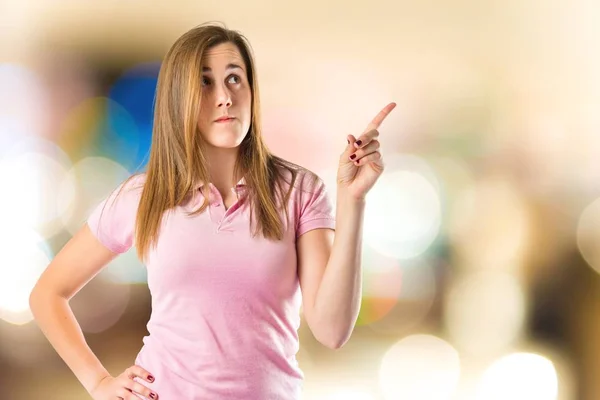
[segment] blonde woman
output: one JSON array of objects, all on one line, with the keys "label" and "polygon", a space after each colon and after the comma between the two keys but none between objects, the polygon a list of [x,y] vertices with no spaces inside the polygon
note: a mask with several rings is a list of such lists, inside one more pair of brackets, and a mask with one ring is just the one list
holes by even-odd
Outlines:
[{"label": "blonde woman", "polygon": [[[158,78],[150,159],[145,173],[134,175],[97,206],[82,229],[58,253],[39,280],[29,299],[33,315],[50,342],[94,400],[135,399],[197,400],[202,399],[300,399],[303,375],[296,361],[301,304],[307,324],[318,341],[330,348],[339,348],[349,339],[359,312],[361,297],[361,274],[360,255],[365,197],[383,171],[377,128],[396,104],[388,104],[358,137],[349,135],[338,165],[336,215],[322,180],[307,170],[273,155],[265,145],[261,132],[259,97],[255,66],[249,44],[241,34],[217,25],[205,25],[192,29],[177,40],[166,55]],[[147,326],[149,333],[133,365],[117,376],[111,376],[90,349],[69,306],[69,300],[111,260],[134,246],[146,266],[153,310]]]}]

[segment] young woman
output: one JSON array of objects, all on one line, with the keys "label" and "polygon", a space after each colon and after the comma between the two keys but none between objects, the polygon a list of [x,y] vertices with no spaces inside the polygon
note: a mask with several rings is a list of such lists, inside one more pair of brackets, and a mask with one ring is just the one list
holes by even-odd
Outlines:
[{"label": "young woman", "polygon": [[[139,399],[193,400],[198,399],[300,399],[303,375],[296,361],[301,304],[305,319],[316,339],[329,348],[339,348],[350,338],[360,307],[362,225],[365,197],[383,171],[377,128],[396,104],[388,104],[358,137],[349,135],[338,165],[336,216],[322,180],[309,171],[273,155],[265,145],[261,132],[259,100],[255,66],[248,42],[241,34],[213,24],[194,28],[178,39],[167,54],[159,74],[150,159],[145,173],[134,175],[96,208],[80,231],[64,246],[44,272],[30,296],[31,309],[42,331],[91,396],[96,400]],[[113,258],[134,246],[146,265],[152,301],[152,312],[143,346],[133,365],[117,376],[111,376],[90,349],[67,302]]]}]

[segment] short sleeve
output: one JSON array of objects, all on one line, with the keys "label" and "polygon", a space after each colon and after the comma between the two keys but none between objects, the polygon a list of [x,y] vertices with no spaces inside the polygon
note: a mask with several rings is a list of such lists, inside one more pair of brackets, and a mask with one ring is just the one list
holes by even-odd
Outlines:
[{"label": "short sleeve", "polygon": [[88,218],[87,223],[93,235],[106,247],[114,253],[124,253],[132,247],[134,239],[135,224],[138,206],[143,186],[143,180],[142,176],[136,176],[123,183],[97,205]]},{"label": "short sleeve", "polygon": [[335,229],[335,216],[333,210],[332,202],[323,180],[315,176],[315,180],[309,175],[303,177],[301,186],[302,186],[300,197],[300,213],[297,226],[296,233],[297,238],[308,231],[320,228],[326,228]]}]

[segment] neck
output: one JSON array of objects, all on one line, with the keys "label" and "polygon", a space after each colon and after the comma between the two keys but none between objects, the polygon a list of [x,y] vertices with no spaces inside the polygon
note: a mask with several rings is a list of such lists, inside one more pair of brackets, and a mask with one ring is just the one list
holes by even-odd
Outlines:
[{"label": "neck", "polygon": [[241,176],[237,177],[234,177],[234,168],[239,152],[239,147],[231,148],[222,148],[210,147],[206,149],[206,158],[208,162],[208,168],[211,178],[212,183],[219,189],[225,190],[234,187],[237,182],[241,179]]}]

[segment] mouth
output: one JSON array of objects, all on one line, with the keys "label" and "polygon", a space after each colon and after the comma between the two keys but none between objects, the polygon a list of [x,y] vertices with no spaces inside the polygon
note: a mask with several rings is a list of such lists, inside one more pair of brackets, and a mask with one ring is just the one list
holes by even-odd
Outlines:
[{"label": "mouth", "polygon": [[234,117],[226,116],[227,117],[222,117],[215,120],[214,122],[219,123],[224,123],[233,121],[235,119]]}]

